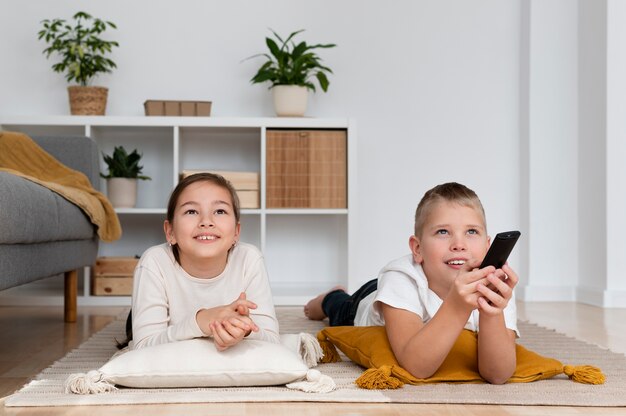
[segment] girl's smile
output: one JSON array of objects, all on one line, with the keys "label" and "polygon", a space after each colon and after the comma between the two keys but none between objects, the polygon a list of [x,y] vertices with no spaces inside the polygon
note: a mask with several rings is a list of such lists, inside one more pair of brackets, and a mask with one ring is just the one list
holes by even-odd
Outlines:
[{"label": "girl's smile", "polygon": [[213,234],[201,234],[195,237],[198,240],[202,241],[211,242],[216,240],[221,237],[219,237]]}]

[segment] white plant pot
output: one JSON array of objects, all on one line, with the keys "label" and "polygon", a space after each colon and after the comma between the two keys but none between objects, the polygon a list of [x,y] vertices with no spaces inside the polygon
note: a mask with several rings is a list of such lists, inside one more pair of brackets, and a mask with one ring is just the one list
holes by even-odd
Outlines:
[{"label": "white plant pot", "polygon": [[107,181],[107,191],[108,197],[113,207],[118,208],[134,208],[136,204],[137,192],[137,179],[125,178],[109,178]]},{"label": "white plant pot", "polygon": [[308,90],[306,87],[295,85],[277,85],[272,88],[273,99],[275,111],[277,116],[286,117],[303,117],[306,111],[308,98]]}]

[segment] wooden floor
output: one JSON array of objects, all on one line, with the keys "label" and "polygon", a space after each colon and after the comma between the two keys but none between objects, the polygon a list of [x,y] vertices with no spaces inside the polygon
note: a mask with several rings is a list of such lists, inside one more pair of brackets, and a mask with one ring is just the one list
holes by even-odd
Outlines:
[{"label": "wooden floor", "polygon": [[[42,408],[4,408],[4,398],[20,388],[35,375],[105,326],[124,308],[80,307],[77,324],[63,324],[63,312],[61,307],[0,307],[0,333],[2,337],[0,344],[0,415],[112,415],[135,415],[139,413],[154,415],[178,414],[193,415],[266,415],[337,415],[341,414],[360,415],[480,415],[626,415],[626,408],[604,408],[520,406],[370,404],[338,403],[323,404],[291,403],[278,403],[258,404],[250,403],[137,406],[102,406]],[[603,309],[575,303],[518,303],[518,317],[524,319],[592,343],[607,347],[614,351],[626,353],[626,309]]]}]

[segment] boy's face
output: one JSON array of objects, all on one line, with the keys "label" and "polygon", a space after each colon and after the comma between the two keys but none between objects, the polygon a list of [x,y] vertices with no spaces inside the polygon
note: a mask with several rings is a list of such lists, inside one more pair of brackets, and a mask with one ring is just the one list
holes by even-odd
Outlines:
[{"label": "boy's face", "polygon": [[424,224],[421,239],[413,235],[410,240],[410,245],[415,263],[420,263],[429,282],[452,282],[468,260],[482,260],[489,248],[489,240],[482,215],[476,209],[451,202],[442,201],[433,206]]}]

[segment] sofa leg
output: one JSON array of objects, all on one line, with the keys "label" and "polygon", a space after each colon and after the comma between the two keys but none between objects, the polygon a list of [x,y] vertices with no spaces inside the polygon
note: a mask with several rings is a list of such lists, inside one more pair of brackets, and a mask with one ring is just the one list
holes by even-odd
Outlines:
[{"label": "sofa leg", "polygon": [[64,292],[64,316],[65,322],[71,323],[76,322],[77,316],[77,293],[78,277],[77,270],[73,270],[65,273]]}]

